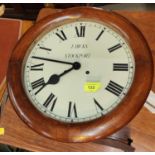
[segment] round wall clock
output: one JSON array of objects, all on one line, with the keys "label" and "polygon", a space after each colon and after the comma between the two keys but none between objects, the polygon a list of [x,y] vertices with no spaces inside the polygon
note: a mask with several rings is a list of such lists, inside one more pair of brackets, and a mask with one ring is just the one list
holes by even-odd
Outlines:
[{"label": "round wall clock", "polygon": [[8,87],[11,100],[16,111],[21,118],[26,124],[37,132],[45,136],[59,141],[68,142],[83,142],[92,141],[100,138],[104,138],[120,129],[130,121],[138,112],[143,105],[151,88],[153,71],[152,58],[147,44],[140,31],[126,19],[118,14],[100,9],[85,7],[79,7],[65,10],[47,17],[34,25],[22,38],[18,43],[14,50],[9,64],[8,77]]}]

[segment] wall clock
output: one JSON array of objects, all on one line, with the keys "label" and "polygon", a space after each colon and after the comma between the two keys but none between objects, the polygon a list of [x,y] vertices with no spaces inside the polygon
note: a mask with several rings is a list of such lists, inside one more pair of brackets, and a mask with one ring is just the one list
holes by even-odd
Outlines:
[{"label": "wall clock", "polygon": [[108,12],[101,9],[85,7],[79,7],[65,10],[47,17],[34,25],[20,40],[14,50],[10,60],[7,78],[9,93],[12,103],[16,111],[23,121],[30,127],[37,132],[45,136],[59,141],[68,142],[86,142],[95,140],[100,138],[104,138],[120,129],[128,123],[138,112],[143,105],[151,88],[153,72],[153,66],[152,59],[149,48],[143,36],[138,29],[125,18],[113,12]]}]

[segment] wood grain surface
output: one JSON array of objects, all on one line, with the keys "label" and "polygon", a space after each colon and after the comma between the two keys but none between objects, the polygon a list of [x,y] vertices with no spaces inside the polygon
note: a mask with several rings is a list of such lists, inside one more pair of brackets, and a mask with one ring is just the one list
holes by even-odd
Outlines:
[{"label": "wood grain surface", "polygon": [[[34,132],[30,129],[20,120],[10,104],[9,100],[4,111],[1,123],[1,126],[5,127],[5,135],[1,137],[0,138],[0,142],[3,143],[9,144],[20,147],[25,148],[29,150],[36,151],[117,151],[116,149],[112,148],[102,145],[91,143],[86,143],[85,145],[81,144],[71,144],[61,143],[53,141],[41,136]],[[137,152],[138,151],[155,151],[155,115],[151,114],[147,109],[143,108],[137,116],[130,122],[128,126],[129,128],[130,134],[134,141],[133,144],[135,147]],[[155,19],[155,12],[132,12],[122,11],[124,12],[119,11],[118,13],[119,13],[126,17],[134,23],[141,31],[144,35],[148,42],[151,48],[154,59],[154,63],[155,61],[155,47],[154,43],[155,37],[154,32],[155,34],[155,22],[151,19]],[[152,89],[155,90],[155,84],[153,84]]]},{"label": "wood grain surface", "polygon": [[22,20],[17,20],[4,18],[0,18],[0,86],[1,88],[1,83],[5,80],[5,76],[7,72],[8,62],[11,55],[12,51],[18,40],[21,35],[21,26]]}]

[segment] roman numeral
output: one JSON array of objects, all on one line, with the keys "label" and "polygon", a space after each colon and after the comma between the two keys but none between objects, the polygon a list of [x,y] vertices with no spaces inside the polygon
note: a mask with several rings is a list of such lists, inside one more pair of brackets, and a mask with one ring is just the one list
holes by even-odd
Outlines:
[{"label": "roman numeral", "polygon": [[74,115],[74,117],[79,117],[77,115],[76,104],[74,102],[74,104],[71,102],[69,102],[68,113],[68,117],[70,117]]},{"label": "roman numeral", "polygon": [[112,81],[111,80],[105,89],[117,96],[119,96],[122,92],[124,88],[118,84]]},{"label": "roman numeral", "polygon": [[110,53],[122,47],[122,45],[120,44],[118,44],[114,46],[108,49],[108,50]]},{"label": "roman numeral", "polygon": [[96,39],[96,41],[98,41],[102,35],[104,31],[103,29],[99,34]]},{"label": "roman numeral", "polygon": [[75,27],[76,33],[78,37],[85,37],[85,26],[80,26],[79,30],[78,27]]},{"label": "roman numeral", "polygon": [[52,51],[52,49],[44,47],[40,47],[42,46],[38,47],[43,50]]},{"label": "roman numeral", "polygon": [[42,71],[43,69],[43,67],[44,63],[40,63],[42,64],[39,64],[31,66],[31,70],[34,71]]},{"label": "roman numeral", "polygon": [[113,71],[128,71],[128,64],[122,63],[114,63],[113,66]]},{"label": "roman numeral", "polygon": [[[52,93],[48,96],[48,98],[45,100],[44,104],[42,105],[47,108],[49,105],[51,105],[51,109],[50,110],[53,111],[55,105],[57,100],[57,98],[56,99],[54,94]],[[55,98],[55,99],[54,98]],[[52,105],[51,104],[52,104]]]},{"label": "roman numeral", "polygon": [[59,33],[56,33],[57,36],[63,41],[67,40],[67,38],[64,32],[61,30],[59,35]]},{"label": "roman numeral", "polygon": [[94,102],[96,107],[100,109],[102,112],[104,110],[102,106],[98,103],[98,102],[94,97]]},{"label": "roman numeral", "polygon": [[31,83],[32,87],[32,89],[35,89],[41,86],[44,86],[45,85],[44,78],[41,78]]}]

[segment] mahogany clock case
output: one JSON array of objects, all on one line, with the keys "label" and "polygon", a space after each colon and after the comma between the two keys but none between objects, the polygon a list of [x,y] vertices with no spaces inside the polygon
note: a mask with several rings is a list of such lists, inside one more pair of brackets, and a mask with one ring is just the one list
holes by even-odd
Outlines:
[{"label": "mahogany clock case", "polygon": [[[7,77],[9,94],[10,98],[15,109],[17,113],[24,122],[30,127],[37,132],[49,138],[64,142],[84,142],[93,141],[100,138],[104,138],[115,132],[127,124],[139,111],[143,105],[146,99],[151,88],[153,76],[153,65],[151,53],[146,41],[140,31],[131,23],[128,20],[114,12],[108,12],[101,9],[86,7],[78,7],[76,8],[71,8],[49,16],[43,19],[30,28],[27,33],[23,36],[16,46],[11,57],[9,64]],[[105,24],[109,26],[120,34],[127,41],[133,52],[134,57],[135,61],[135,74],[132,85],[128,93],[121,103],[112,111],[106,115],[98,119],[89,122],[79,123],[63,123],[47,117],[41,114],[30,102],[30,101],[26,95],[22,83],[22,64],[25,56],[29,48],[35,41],[38,36],[43,31],[45,31],[50,28],[54,28],[63,24],[76,21],[81,19],[85,19],[97,21]]]}]

